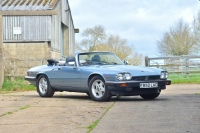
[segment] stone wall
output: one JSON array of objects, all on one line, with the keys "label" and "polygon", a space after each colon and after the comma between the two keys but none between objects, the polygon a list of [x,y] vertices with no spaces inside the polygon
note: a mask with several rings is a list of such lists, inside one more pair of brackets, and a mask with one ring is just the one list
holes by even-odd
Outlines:
[{"label": "stone wall", "polygon": [[46,60],[52,58],[60,58],[60,53],[53,51],[52,52],[47,42],[41,42],[39,43],[3,43],[4,51],[5,72],[5,76],[25,76],[28,69],[34,66],[43,65],[43,64],[47,64]]},{"label": "stone wall", "polygon": [[56,51],[52,51],[51,49],[51,58],[56,59],[60,59],[61,57],[61,53]]},{"label": "stone wall", "polygon": [[7,55],[12,58],[15,58],[23,60],[26,59],[43,59],[50,58],[51,56],[50,48],[48,47],[48,43],[44,42],[45,43],[3,43],[4,51],[6,51]]}]

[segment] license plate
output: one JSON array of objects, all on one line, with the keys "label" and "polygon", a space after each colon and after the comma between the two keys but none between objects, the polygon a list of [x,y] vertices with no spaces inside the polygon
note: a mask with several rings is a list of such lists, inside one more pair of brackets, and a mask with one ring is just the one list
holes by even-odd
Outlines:
[{"label": "license plate", "polygon": [[140,83],[140,88],[157,88],[158,87],[158,83],[156,82],[152,83]]}]

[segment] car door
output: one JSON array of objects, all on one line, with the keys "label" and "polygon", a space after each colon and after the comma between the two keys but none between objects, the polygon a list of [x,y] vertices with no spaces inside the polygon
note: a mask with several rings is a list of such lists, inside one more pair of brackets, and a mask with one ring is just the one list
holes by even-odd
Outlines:
[{"label": "car door", "polygon": [[52,72],[51,70],[51,74],[49,74],[51,78],[50,79],[51,85],[52,87],[57,89],[60,90],[64,90],[71,91],[69,90],[76,91],[76,89],[80,89],[80,69],[78,67],[74,66],[59,66],[55,68],[54,69]]}]

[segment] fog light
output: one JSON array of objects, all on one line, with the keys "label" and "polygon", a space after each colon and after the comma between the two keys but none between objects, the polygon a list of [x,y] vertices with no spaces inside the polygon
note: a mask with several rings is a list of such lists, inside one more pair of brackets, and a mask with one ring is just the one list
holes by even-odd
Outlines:
[{"label": "fog light", "polygon": [[124,84],[120,84],[120,87],[127,87],[127,84],[123,83]]},{"label": "fog light", "polygon": [[170,85],[170,82],[167,82],[164,84],[169,85]]}]

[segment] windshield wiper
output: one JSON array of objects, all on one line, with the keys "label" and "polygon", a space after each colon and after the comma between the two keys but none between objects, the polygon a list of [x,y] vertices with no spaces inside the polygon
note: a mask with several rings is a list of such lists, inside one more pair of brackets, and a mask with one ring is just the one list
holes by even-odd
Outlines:
[{"label": "windshield wiper", "polygon": [[116,62],[110,62],[110,64],[118,65],[117,64]]}]

